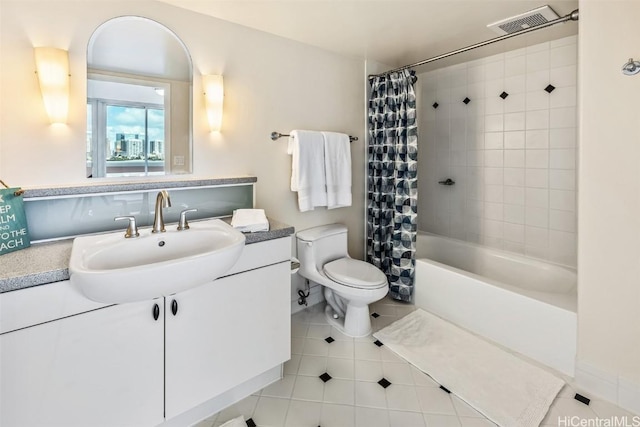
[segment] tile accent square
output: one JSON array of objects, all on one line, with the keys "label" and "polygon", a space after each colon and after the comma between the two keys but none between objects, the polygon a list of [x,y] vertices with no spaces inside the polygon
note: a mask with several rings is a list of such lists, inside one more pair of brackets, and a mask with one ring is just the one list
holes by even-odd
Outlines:
[{"label": "tile accent square", "polygon": [[326,340],[325,341],[330,344],[335,341],[332,337],[328,337],[324,339]]},{"label": "tile accent square", "polygon": [[503,91],[499,96],[504,100],[505,99],[509,96],[509,94]]},{"label": "tile accent square", "polygon": [[322,381],[326,383],[327,382],[333,378],[326,372],[319,376],[319,377]]},{"label": "tile accent square", "polygon": [[246,422],[247,427],[257,427],[256,423],[254,422],[252,418],[249,418]]},{"label": "tile accent square", "polygon": [[586,405],[589,405],[590,403],[590,399],[578,393],[576,393],[574,397],[574,399]]},{"label": "tile accent square", "polygon": [[380,316],[378,313],[375,312],[371,314],[372,317],[377,318]]},{"label": "tile accent square", "polygon": [[463,101],[464,104],[468,104],[471,100],[467,97],[465,97],[465,99]]},{"label": "tile accent square", "polygon": [[437,109],[439,105],[436,101],[432,106],[433,106],[434,109]]},{"label": "tile accent square", "polygon": [[554,86],[550,84],[544,89],[544,90],[549,93],[553,92],[555,90],[555,86]]},{"label": "tile accent square", "polygon": [[391,382],[384,378],[382,378],[382,379],[378,381],[378,384],[384,388],[386,388],[385,389],[391,385]]},{"label": "tile accent square", "polygon": [[384,344],[378,340],[377,340],[373,342],[375,343],[374,344],[379,347],[383,346]]}]

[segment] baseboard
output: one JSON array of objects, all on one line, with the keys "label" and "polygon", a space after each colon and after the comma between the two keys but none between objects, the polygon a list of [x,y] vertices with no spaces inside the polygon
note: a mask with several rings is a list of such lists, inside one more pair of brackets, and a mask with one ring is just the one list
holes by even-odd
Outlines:
[{"label": "baseboard", "polygon": [[575,379],[576,385],[583,390],[596,396],[617,404],[618,396],[618,380],[617,376],[609,374],[584,362],[578,361],[576,363]]},{"label": "baseboard", "polygon": [[624,378],[619,378],[618,399],[618,405],[623,408],[628,410],[636,414],[640,415],[640,384],[634,383]]},{"label": "baseboard", "polygon": [[619,406],[624,409],[636,414],[640,414],[640,384],[637,384],[623,377],[610,374],[583,361],[576,362],[575,381],[576,386],[585,392],[591,395],[611,402]]}]

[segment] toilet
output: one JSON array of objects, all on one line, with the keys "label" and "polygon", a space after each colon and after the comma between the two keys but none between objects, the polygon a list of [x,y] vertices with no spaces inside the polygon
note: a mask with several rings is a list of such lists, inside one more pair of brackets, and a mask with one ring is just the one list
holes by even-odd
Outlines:
[{"label": "toilet", "polygon": [[331,224],[303,230],[297,233],[297,252],[300,263],[299,275],[323,286],[326,301],[325,314],[329,323],[346,335],[354,337],[368,336],[371,332],[371,324],[368,305],[385,297],[388,291],[388,284],[386,276],[381,270],[366,262],[350,258],[347,249],[347,227],[341,224]]}]

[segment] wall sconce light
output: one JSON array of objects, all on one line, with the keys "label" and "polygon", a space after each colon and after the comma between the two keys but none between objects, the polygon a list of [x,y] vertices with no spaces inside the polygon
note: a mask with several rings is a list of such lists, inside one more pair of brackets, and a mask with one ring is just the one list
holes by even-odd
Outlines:
[{"label": "wall sconce light", "polygon": [[223,112],[223,97],[224,93],[223,84],[223,76],[219,75],[203,75],[203,85],[205,93],[206,106],[207,114],[211,132],[219,131],[221,129],[221,125]]},{"label": "wall sconce light", "polygon": [[52,124],[57,123],[66,123],[68,114],[69,96],[69,65],[68,52],[65,50],[47,47],[36,47],[34,51],[36,66],[36,72],[38,76],[41,91],[45,108]]}]

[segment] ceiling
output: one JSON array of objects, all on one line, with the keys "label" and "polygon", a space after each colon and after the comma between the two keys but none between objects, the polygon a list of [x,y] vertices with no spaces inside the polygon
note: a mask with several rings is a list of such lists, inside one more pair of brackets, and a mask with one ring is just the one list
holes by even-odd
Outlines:
[{"label": "ceiling", "polygon": [[[173,5],[273,34],[348,56],[373,60],[394,67],[410,64],[443,53],[496,37],[496,33],[486,28],[487,24],[548,4],[559,16],[563,16],[578,8],[577,0],[367,0],[281,0],[159,0]],[[562,37],[577,33],[577,23],[569,22],[507,40],[449,60],[438,61],[438,67]],[[420,71],[426,71],[430,67],[421,67]]]}]

